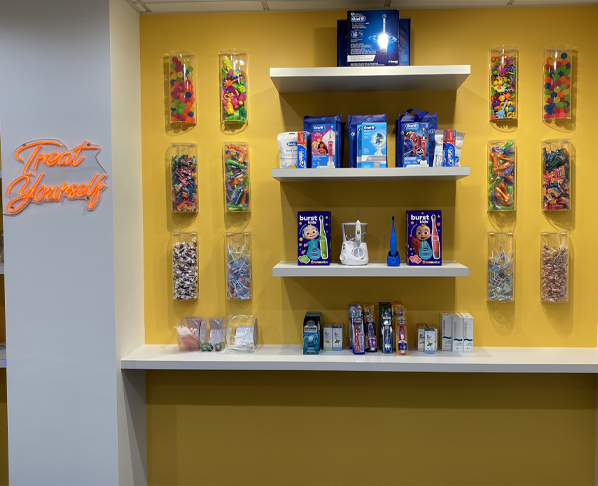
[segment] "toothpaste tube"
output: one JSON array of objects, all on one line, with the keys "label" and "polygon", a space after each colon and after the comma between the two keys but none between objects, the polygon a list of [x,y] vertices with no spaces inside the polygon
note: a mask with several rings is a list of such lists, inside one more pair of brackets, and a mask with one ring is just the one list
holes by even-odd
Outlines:
[{"label": "toothpaste tube", "polygon": [[456,132],[456,130],[444,130],[443,135],[443,152],[442,167],[456,167],[460,166],[459,160],[463,141],[465,134],[461,132]]},{"label": "toothpaste tube", "polygon": [[307,145],[309,137],[309,132],[302,131],[297,133],[297,158],[296,167],[302,169],[307,168],[308,153],[307,149]]},{"label": "toothpaste tube", "polygon": [[433,167],[441,167],[443,164],[443,140],[444,132],[437,130],[435,133],[435,149],[433,163]]}]

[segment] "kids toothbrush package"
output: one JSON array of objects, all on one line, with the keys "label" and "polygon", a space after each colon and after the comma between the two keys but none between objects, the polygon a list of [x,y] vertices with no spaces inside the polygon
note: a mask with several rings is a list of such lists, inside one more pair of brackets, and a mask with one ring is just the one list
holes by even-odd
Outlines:
[{"label": "kids toothbrush package", "polygon": [[417,265],[422,266],[435,265],[442,266],[442,213],[440,210],[422,211],[408,211],[406,213],[406,257],[408,265]]},{"label": "kids toothbrush package", "polygon": [[352,348],[354,354],[365,354],[365,338],[363,318],[361,305],[357,304],[349,304],[349,327],[351,350]]},{"label": "kids toothbrush package", "polygon": [[437,113],[431,114],[426,111],[420,111],[413,109],[408,109],[405,115],[399,115],[396,128],[397,136],[397,140],[396,159],[395,163],[396,167],[425,166],[433,166],[435,134],[437,127]]},{"label": "kids toothbrush package", "polygon": [[298,265],[330,265],[330,244],[331,240],[330,227],[330,211],[311,211],[309,212],[298,212]]},{"label": "kids toothbrush package", "polygon": [[310,132],[309,140],[310,152],[308,162],[308,167],[315,168],[341,168],[341,131],[342,133],[341,119],[342,115],[331,116],[312,117],[305,115],[303,122],[305,132]]},{"label": "kids toothbrush package", "polygon": [[[349,167],[354,168],[358,167],[358,133],[362,132],[357,130],[363,124],[385,123],[384,132],[386,137],[386,120],[387,122],[386,114],[380,114],[378,115],[357,115],[353,116],[349,115],[348,120],[349,146]],[[384,140],[384,159],[386,163],[386,140]]]}]

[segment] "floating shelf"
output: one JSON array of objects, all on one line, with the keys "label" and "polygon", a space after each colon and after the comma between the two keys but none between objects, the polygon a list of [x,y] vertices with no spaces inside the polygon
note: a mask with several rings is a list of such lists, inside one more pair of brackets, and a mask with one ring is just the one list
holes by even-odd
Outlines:
[{"label": "floating shelf", "polygon": [[433,66],[364,67],[319,67],[297,68],[270,68],[270,77],[279,93],[338,92],[365,92],[412,91],[456,91],[470,74],[470,65],[439,65]]},{"label": "floating shelf", "polygon": [[338,263],[332,263],[328,266],[320,265],[311,265],[299,266],[296,261],[279,262],[273,269],[273,277],[280,277],[469,277],[469,268],[455,261],[444,261],[442,266],[429,266],[425,267],[409,266],[403,261],[399,267],[388,267],[385,262],[371,262],[363,266],[349,266]]},{"label": "floating shelf", "polygon": [[470,167],[437,167],[397,168],[386,168],[369,169],[363,168],[351,168],[329,169],[325,168],[311,169],[272,169],[272,177],[281,182],[307,182],[330,181],[409,181],[417,180],[436,181],[454,181],[470,175]]},{"label": "floating shelf", "polygon": [[408,356],[374,354],[354,355],[347,349],[340,352],[326,351],[314,356],[303,356],[301,345],[261,345],[253,355],[227,352],[179,352],[177,345],[144,345],[120,361],[122,369],[153,370],[293,370],[320,371],[367,371],[390,372],[515,373],[598,373],[598,348],[526,348],[475,347],[472,354],[457,354],[439,351],[431,356],[411,349]]}]

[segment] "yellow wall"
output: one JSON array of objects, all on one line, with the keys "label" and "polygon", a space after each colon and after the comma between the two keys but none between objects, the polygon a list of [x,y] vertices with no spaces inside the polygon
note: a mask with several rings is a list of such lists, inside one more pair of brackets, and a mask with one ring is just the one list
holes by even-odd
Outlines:
[{"label": "yellow wall", "polygon": [[[182,315],[214,315],[251,309],[260,319],[263,343],[300,343],[300,324],[305,310],[323,310],[326,319],[345,321],[348,302],[402,299],[410,311],[408,322],[436,321],[438,311],[470,311],[476,318],[476,346],[596,346],[597,262],[594,253],[594,171],[595,115],[598,109],[593,80],[598,79],[598,53],[594,44],[598,7],[444,10],[416,10],[403,13],[413,18],[413,64],[472,64],[472,74],[457,93],[278,94],[269,78],[269,67],[335,65],[335,22],[344,12],[183,15],[141,16],[141,39],[146,343],[175,343],[174,326]],[[147,372],[149,484],[593,484],[595,405],[594,376],[316,373],[300,372]],[[385,183],[281,184],[271,178],[270,169],[278,166],[277,133],[301,128],[302,115],[387,113],[392,124],[398,113],[413,107],[439,112],[439,128],[455,128],[467,132],[462,161],[473,169],[470,177],[455,183]],[[440,208],[445,212],[444,255],[470,266],[469,279],[362,279],[272,278],[271,269],[279,260],[294,260],[296,210],[331,209],[334,255],[339,255],[341,222],[355,220],[358,205],[362,221],[370,223],[369,242],[372,259],[382,259],[388,243],[390,216],[397,215],[401,227],[406,208]],[[547,217],[540,212],[540,141],[565,135],[541,123],[540,65],[544,46],[571,42],[578,50],[576,125],[570,136],[576,148],[573,212]],[[487,49],[502,43],[516,43],[520,50],[520,121],[516,133],[501,133],[487,122]],[[236,137],[222,135],[218,125],[218,51],[230,47],[246,49],[250,57],[250,128]],[[171,132],[165,124],[166,96],[162,55],[181,48],[197,53],[199,126],[185,133]],[[519,199],[516,217],[489,218],[485,209],[485,147],[488,139],[515,136],[519,149]],[[539,304],[539,231],[552,229],[554,224],[571,231],[572,277],[570,304],[549,306]],[[487,305],[485,299],[486,231],[506,225],[515,229],[517,245],[516,304]],[[167,169],[167,145],[174,141],[195,142],[199,146],[200,214],[195,218],[170,214]],[[224,141],[249,141],[251,149],[253,208],[252,218],[224,216],[220,147]],[[255,297],[250,305],[227,307],[224,295],[224,231],[248,228],[253,232]],[[187,228],[200,232],[200,299],[196,304],[171,301],[170,231]],[[390,159],[394,161],[394,133],[390,141]],[[398,464],[404,464],[404,478],[397,477]]]}]

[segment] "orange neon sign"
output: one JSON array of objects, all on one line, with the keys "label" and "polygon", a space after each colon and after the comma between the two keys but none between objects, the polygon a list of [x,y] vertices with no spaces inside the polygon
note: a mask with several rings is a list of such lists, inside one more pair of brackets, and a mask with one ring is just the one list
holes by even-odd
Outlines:
[{"label": "orange neon sign", "polygon": [[[14,153],[16,159],[24,164],[23,173],[8,186],[6,193],[10,200],[6,206],[7,213],[11,215],[17,214],[24,210],[30,203],[41,204],[51,202],[59,202],[65,199],[76,200],[87,200],[87,207],[89,211],[93,211],[99,203],[100,193],[108,187],[106,183],[107,173],[96,158],[102,148],[87,141],[69,151],[62,142],[55,140],[39,140],[24,144],[17,148]],[[44,165],[48,167],[79,167],[90,152],[95,152],[95,160],[104,173],[96,172],[88,183],[76,184],[70,184],[64,183],[53,186],[44,185],[43,181],[45,176]]]}]

